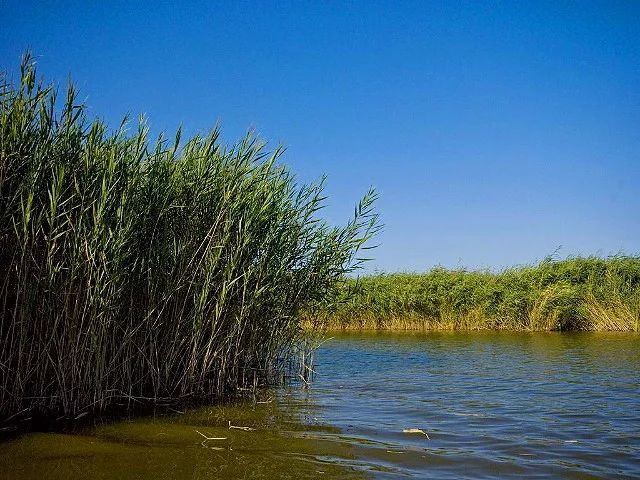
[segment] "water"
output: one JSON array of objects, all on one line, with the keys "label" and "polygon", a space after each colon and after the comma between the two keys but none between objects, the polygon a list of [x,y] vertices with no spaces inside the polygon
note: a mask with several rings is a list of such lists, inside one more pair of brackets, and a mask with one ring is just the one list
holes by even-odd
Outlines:
[{"label": "water", "polygon": [[[34,433],[0,445],[0,479],[122,478],[126,479],[305,478],[640,478],[640,337],[636,334],[568,334],[550,333],[520,334],[489,332],[464,334],[456,333],[354,335],[340,336],[324,343],[317,354],[316,376],[310,388],[291,387],[263,393],[257,400],[201,409],[182,414],[100,425],[74,435]],[[229,422],[256,430],[229,429]],[[209,437],[227,437],[223,440],[205,440],[197,431]],[[421,429],[423,433],[402,433],[406,429]]]}]

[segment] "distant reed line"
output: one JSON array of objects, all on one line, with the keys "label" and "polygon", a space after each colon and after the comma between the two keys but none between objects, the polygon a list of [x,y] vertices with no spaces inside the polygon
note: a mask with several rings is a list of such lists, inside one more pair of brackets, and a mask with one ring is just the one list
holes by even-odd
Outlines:
[{"label": "distant reed line", "polygon": [[400,273],[369,276],[345,282],[329,309],[306,314],[305,327],[341,329],[448,330],[500,330],[549,331],[553,330],[616,331],[638,331],[640,320],[640,256],[615,256],[610,258],[579,257],[562,260],[547,259],[536,265],[512,268],[500,272],[435,269],[423,274]]},{"label": "distant reed line", "polygon": [[317,217],[324,201],[323,182],[299,186],[291,173],[277,161],[283,150],[267,151],[263,142],[250,134],[233,147],[221,144],[218,130],[183,141],[180,130],[171,142],[161,138],[152,142],[143,120],[129,133],[126,121],[113,133],[102,121],[87,121],[84,107],[77,102],[74,86],[69,86],[63,103],[56,102],[56,90],[38,79],[34,62],[26,55],[18,82],[11,82],[6,74],[0,81],[0,365],[0,420],[21,412],[59,413],[70,418],[106,409],[109,405],[163,399],[208,398],[264,382],[276,375],[301,336],[299,312],[322,300],[343,276],[361,264],[357,252],[379,228],[373,206],[376,194],[370,190],[358,205],[353,218],[344,227],[331,227]]}]

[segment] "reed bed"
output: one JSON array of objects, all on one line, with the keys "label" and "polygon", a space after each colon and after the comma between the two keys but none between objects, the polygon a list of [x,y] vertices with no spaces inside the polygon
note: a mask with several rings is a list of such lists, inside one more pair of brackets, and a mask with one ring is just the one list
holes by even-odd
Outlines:
[{"label": "reed bed", "polygon": [[331,305],[321,311],[307,314],[304,323],[306,328],[352,329],[437,330],[521,330],[526,331],[575,330],[638,331],[640,320],[640,257],[628,256],[616,256],[608,258],[579,257],[562,260],[546,259],[537,265],[512,268],[500,272],[435,269],[423,274],[401,273],[369,276],[347,281]]},{"label": "reed bed", "polygon": [[76,418],[117,404],[126,407],[136,403],[209,398],[276,379],[301,336],[299,314],[325,298],[345,274],[361,265],[356,253],[379,228],[373,206],[376,195],[370,190],[357,207],[353,218],[341,227],[331,227],[317,217],[323,205],[323,183],[298,185],[294,177],[278,160],[283,150],[268,151],[264,143],[251,134],[232,147],[221,144],[218,130],[183,141],[180,132],[169,142],[162,137],[152,142],[143,120],[129,133],[126,121],[114,132],[101,121],[89,121],[72,85],[68,88],[65,101],[57,102],[55,89],[38,79],[34,62],[27,56],[23,62],[19,81],[11,82],[5,74],[0,83],[0,346],[0,419],[37,412]]}]

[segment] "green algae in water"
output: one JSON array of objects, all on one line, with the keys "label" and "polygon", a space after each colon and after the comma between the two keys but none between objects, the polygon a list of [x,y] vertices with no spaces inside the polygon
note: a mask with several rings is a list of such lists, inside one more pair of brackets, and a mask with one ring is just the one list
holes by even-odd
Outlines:
[{"label": "green algae in water", "polygon": [[[32,433],[0,445],[0,478],[9,480],[89,478],[94,479],[158,479],[181,478],[198,479],[221,478],[229,479],[260,478],[319,478],[362,479],[366,475],[345,464],[356,456],[349,444],[322,439],[322,434],[336,433],[336,429],[317,424],[303,424],[297,416],[295,407],[283,410],[277,400],[265,404],[243,402],[194,410],[177,416],[143,418],[98,426],[73,434],[49,433]],[[235,426],[249,427],[254,430],[229,429],[229,421]],[[206,440],[201,434],[225,440]]]}]

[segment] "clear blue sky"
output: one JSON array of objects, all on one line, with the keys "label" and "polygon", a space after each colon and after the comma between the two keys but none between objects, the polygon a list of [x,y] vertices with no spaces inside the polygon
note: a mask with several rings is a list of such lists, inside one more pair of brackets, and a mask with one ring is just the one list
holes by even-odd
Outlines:
[{"label": "clear blue sky", "polygon": [[70,74],[94,114],[115,125],[125,113],[146,113],[154,130],[172,132],[182,124],[188,133],[207,129],[220,120],[226,141],[234,141],[252,126],[274,145],[282,141],[288,148],[283,160],[306,182],[327,173],[330,201],[324,215],[335,223],[349,216],[358,197],[374,184],[381,196],[378,206],[386,226],[370,270],[423,270],[435,265],[497,268],[539,260],[562,244],[561,255],[580,254],[640,253],[640,2],[429,2],[425,1],[299,2],[176,2],[23,2],[0,0],[0,68],[15,72],[21,53],[31,48],[44,75],[64,86]]}]

